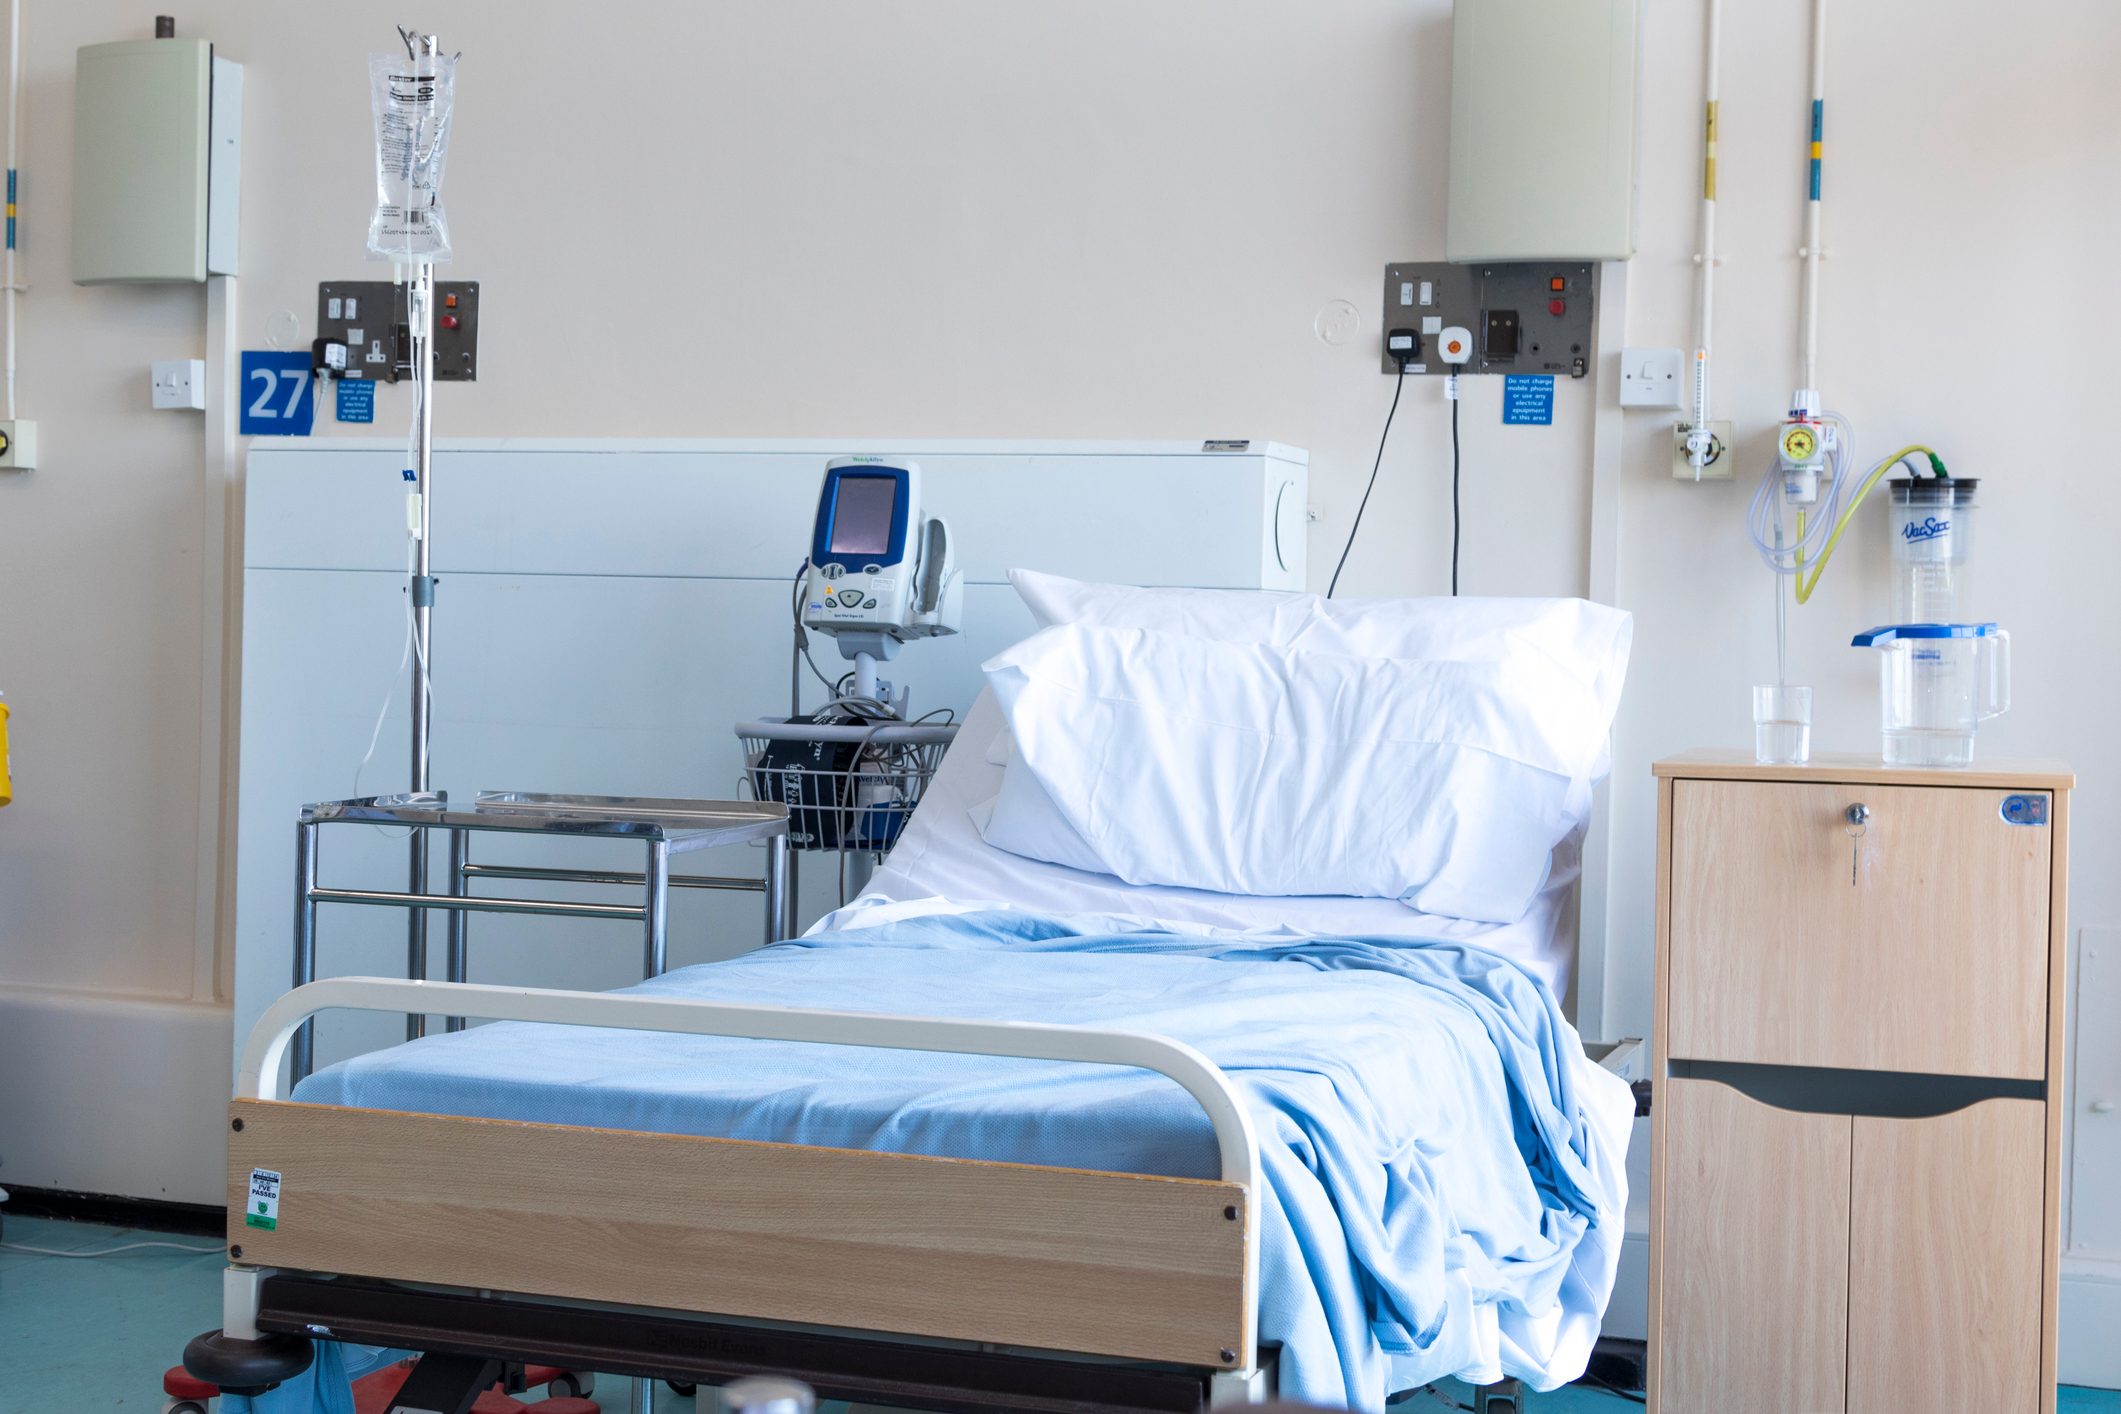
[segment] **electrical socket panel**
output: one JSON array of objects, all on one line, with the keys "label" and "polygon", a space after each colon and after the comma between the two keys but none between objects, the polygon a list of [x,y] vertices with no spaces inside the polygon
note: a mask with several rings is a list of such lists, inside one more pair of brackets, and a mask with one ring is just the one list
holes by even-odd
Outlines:
[{"label": "electrical socket panel", "polygon": [[[347,367],[330,375],[394,382],[412,376],[406,285],[390,281],[346,281],[319,284],[316,336],[347,345]],[[437,381],[476,381],[480,306],[478,281],[437,281],[433,356]]]},{"label": "electrical socket panel", "polygon": [[205,408],[205,367],[203,359],[157,360],[151,365],[151,399],[154,409],[201,410]]},{"label": "electrical socket panel", "polygon": [[36,422],[28,420],[0,421],[0,470],[28,471],[35,469],[37,458]]},{"label": "electrical socket panel", "polygon": [[[1413,329],[1422,336],[1422,349],[1406,368],[1408,374],[1548,374],[1579,379],[1587,375],[1593,347],[1594,267],[1586,262],[1557,261],[1514,263],[1400,262],[1386,267],[1382,329]],[[1436,336],[1454,326],[1472,332],[1471,358],[1456,365],[1445,360],[1435,346]],[[1400,367],[1388,351],[1380,349],[1382,372],[1397,375]]]},{"label": "electrical socket panel", "polygon": [[1672,477],[1683,480],[1728,480],[1734,476],[1733,424],[1729,421],[1711,420],[1709,426],[1714,442],[1714,454],[1711,461],[1697,472],[1692,463],[1687,443],[1690,427],[1683,422],[1672,428]]},{"label": "electrical socket panel", "polygon": [[1679,348],[1627,348],[1622,351],[1619,402],[1622,406],[1674,410],[1685,406],[1686,384],[1684,380],[1685,354]]}]

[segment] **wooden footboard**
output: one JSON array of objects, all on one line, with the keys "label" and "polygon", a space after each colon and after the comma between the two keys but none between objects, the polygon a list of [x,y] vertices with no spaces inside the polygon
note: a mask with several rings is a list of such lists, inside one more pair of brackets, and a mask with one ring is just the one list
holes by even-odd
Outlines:
[{"label": "wooden footboard", "polygon": [[[258,1101],[231,1104],[229,1238],[247,1264],[1229,1368],[1245,1345],[1245,1189],[1235,1184],[775,1144]],[[252,1171],[278,1174],[274,1227],[253,1226]]]},{"label": "wooden footboard", "polygon": [[[1254,1368],[1258,1157],[1248,1118],[1222,1074],[1190,1048],[1161,1038],[1054,1026],[946,1021],[379,979],[334,979],[298,989],[274,1004],[250,1039],[229,1121],[230,1256],[242,1269],[284,1269],[1181,1364],[1230,1372]],[[278,1100],[285,1040],[304,1016],[337,1006],[1141,1066],[1169,1075],[1200,1100],[1215,1128],[1224,1174],[1213,1181],[604,1129],[381,1111]]]}]

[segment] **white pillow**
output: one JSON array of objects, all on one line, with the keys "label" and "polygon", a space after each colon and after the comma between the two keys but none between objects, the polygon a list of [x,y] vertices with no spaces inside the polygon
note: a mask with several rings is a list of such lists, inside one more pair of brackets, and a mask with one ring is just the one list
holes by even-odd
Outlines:
[{"label": "white pillow", "polygon": [[[1368,657],[1463,662],[1506,661],[1526,652],[1549,659],[1589,687],[1607,724],[1616,716],[1631,644],[1632,616],[1609,606],[1574,598],[1419,598],[1333,601],[1310,593],[1134,587],[1084,582],[1030,570],[1012,569],[1011,582],[1041,628],[1073,623],[1113,628],[1139,628],[1231,642]],[[1601,777],[1609,766],[1602,748],[1593,774]]]},{"label": "white pillow", "polygon": [[1538,655],[1484,663],[1424,662],[1285,650],[1153,631],[1072,625],[1043,630],[983,665],[1009,724],[1014,754],[984,831],[990,845],[1027,856],[1115,875],[1124,881],[1268,896],[1324,894],[1397,898],[1427,913],[1491,922],[1514,922],[1544,884],[1552,849],[1582,820],[1589,803],[1588,775],[1610,725],[1589,688]]}]

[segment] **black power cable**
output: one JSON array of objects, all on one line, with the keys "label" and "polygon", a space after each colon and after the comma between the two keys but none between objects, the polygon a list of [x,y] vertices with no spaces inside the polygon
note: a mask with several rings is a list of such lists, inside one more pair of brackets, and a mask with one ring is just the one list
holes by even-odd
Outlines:
[{"label": "black power cable", "polygon": [[1404,385],[1409,357],[1399,357],[1393,397],[1381,435],[1373,468],[1341,555],[1329,584],[1326,598],[1332,597],[1357,535],[1365,509],[1375,486],[1389,434]]},{"label": "black power cable", "polygon": [[1461,523],[1460,504],[1460,468],[1459,401],[1456,383],[1457,375],[1451,375],[1452,501],[1451,595],[1456,598],[1459,593],[1459,568]]},{"label": "black power cable", "polygon": [[1578,1384],[1587,1384],[1614,1397],[1637,1404],[1646,1404],[1646,1393],[1631,1392],[1588,1372],[1579,1378]]}]

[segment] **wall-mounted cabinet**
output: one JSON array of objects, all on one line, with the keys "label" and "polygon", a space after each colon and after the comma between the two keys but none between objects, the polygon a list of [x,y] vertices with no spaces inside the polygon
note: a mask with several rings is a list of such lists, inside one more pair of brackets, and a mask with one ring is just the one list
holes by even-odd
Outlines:
[{"label": "wall-mounted cabinet", "polygon": [[216,55],[204,40],[165,38],[87,45],[77,53],[71,275],[76,284],[198,282],[210,275],[237,273],[242,67]]}]

